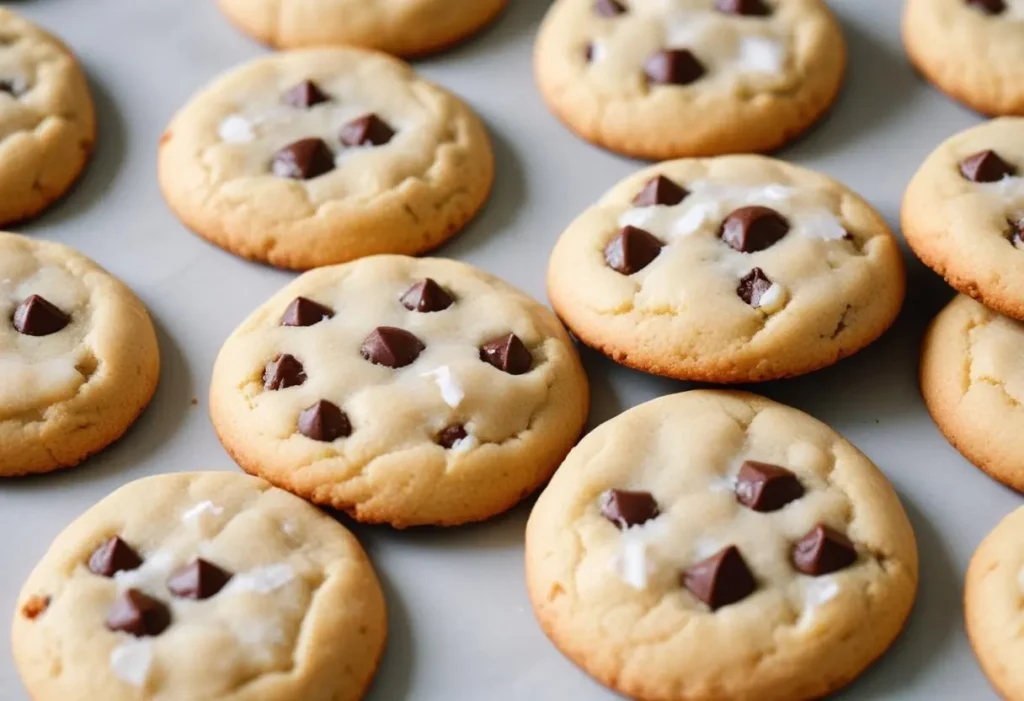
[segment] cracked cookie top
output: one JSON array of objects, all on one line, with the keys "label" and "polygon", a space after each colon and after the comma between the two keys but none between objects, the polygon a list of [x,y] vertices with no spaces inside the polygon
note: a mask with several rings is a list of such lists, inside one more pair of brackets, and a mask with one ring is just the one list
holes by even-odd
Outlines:
[{"label": "cracked cookie top", "polygon": [[880,471],[862,454],[829,427],[800,412],[751,394],[704,390],[665,397],[634,408],[592,431],[571,453],[538,500],[528,522],[526,551],[528,591],[540,623],[553,642],[591,675],[629,697],[667,699],[818,698],[845,684],[881,654],[898,634],[914,600],[919,566],[913,532],[895,493]]},{"label": "cracked cookie top", "polygon": [[144,698],[267,700],[284,699],[359,699],[373,674],[385,640],[385,603],[371,565],[354,537],[335,521],[296,497],[253,477],[224,473],[184,473],[145,478],[119,489],[76,520],[56,540],[25,583],[14,618],[14,652],[20,673],[34,699],[85,697],[116,701]]},{"label": "cracked cookie top", "polygon": [[676,378],[724,382],[759,381],[805,373],[830,364],[872,342],[892,323],[904,299],[904,273],[897,243],[884,221],[863,199],[832,179],[776,160],[752,155],[700,160],[680,160],[652,166],[625,179],[572,223],[556,244],[548,270],[549,293],[558,314],[584,343],[631,367]]},{"label": "cracked cookie top", "polygon": [[404,525],[458,523],[486,518],[508,508],[550,476],[578,436],[587,413],[587,382],[570,339],[550,311],[500,280],[467,265],[449,260],[377,256],[344,265],[310,271],[289,285],[251,315],[226,342],[216,362],[211,389],[211,411],[216,428],[227,449],[243,467],[316,502],[351,512],[358,519]]},{"label": "cracked cookie top", "polygon": [[204,88],[176,115],[162,137],[159,164],[161,187],[171,207],[192,230],[234,253],[289,268],[306,268],[341,262],[376,253],[418,253],[436,246],[459,230],[475,214],[487,196],[493,176],[493,158],[487,134],[477,117],[455,96],[416,75],[407,64],[376,52],[337,48],[278,53],[236,68]]}]

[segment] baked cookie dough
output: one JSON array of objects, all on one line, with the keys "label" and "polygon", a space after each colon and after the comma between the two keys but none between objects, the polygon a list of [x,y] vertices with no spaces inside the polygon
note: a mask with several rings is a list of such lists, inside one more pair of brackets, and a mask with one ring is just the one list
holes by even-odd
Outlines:
[{"label": "baked cookie dough", "polygon": [[846,44],[838,23],[823,0],[556,0],[544,21],[535,48],[535,75],[543,97],[556,116],[581,138],[625,155],[656,160],[746,152],[763,152],[778,148],[809,128],[833,103],[842,84],[846,65]]},{"label": "baked cookie dough", "polygon": [[471,36],[495,19],[509,0],[219,0],[219,6],[235,25],[258,40],[278,48],[289,49],[325,45],[342,44],[374,49],[400,56],[415,57],[445,49]]},{"label": "baked cookie dough", "polygon": [[418,77],[408,65],[380,53],[341,48],[279,53],[236,68],[203,89],[173,119],[162,137],[159,155],[159,180],[166,199],[179,218],[193,231],[237,255],[287,268],[302,269],[342,262],[377,253],[417,254],[434,248],[459,231],[485,203],[493,179],[494,163],[489,139],[479,119],[454,95]]},{"label": "baked cookie dough", "polygon": [[928,157],[911,181],[904,196],[901,215],[903,233],[908,243],[923,262],[945,278],[954,288],[1009,316],[1024,320],[1024,241],[1021,234],[1024,220],[1024,118],[1001,118],[964,131],[943,143]]},{"label": "baked cookie dough", "polygon": [[833,179],[783,162],[759,156],[732,156],[703,160],[680,160],[652,166],[625,179],[573,222],[557,243],[548,268],[548,293],[558,314],[581,341],[632,368],[680,379],[725,383],[762,381],[806,373],[831,364],[871,343],[889,327],[901,308],[906,284],[898,244],[882,218],[861,198]]},{"label": "baked cookie dough", "polygon": [[158,384],[159,354],[154,328],[146,310],[131,290],[90,260],[67,246],[0,232],[0,477],[44,472],[74,465],[119,438],[148,404]]},{"label": "baked cookie dough", "polygon": [[226,341],[215,364],[210,395],[212,420],[222,443],[243,468],[316,503],[347,511],[360,522],[387,522],[395,526],[450,525],[482,520],[505,511],[547,480],[578,438],[588,411],[588,383],[569,337],[549,310],[495,277],[456,261],[379,255],[345,265],[319,269],[299,277],[251,315]]},{"label": "baked cookie dough", "polygon": [[0,8],[0,226],[35,216],[65,193],[82,172],[91,154],[96,136],[96,126],[94,108],[85,77],[73,54],[61,41],[8,9]]},{"label": "baked cookie dough", "polygon": [[86,512],[59,535],[23,587],[14,616],[12,642],[15,663],[34,701],[170,699],[196,701],[352,701],[361,698],[376,669],[386,637],[385,602],[371,564],[355,538],[337,522],[305,502],[256,478],[230,473],[182,473],[144,478],[122,487]]},{"label": "baked cookie dough", "polygon": [[564,654],[600,682],[631,698],[646,701],[797,701],[820,698],[849,683],[888,648],[899,633],[913,605],[918,579],[918,560],[914,534],[894,490],[870,460],[830,428],[801,412],[745,393],[703,390],[663,397],[630,410],[595,429],[572,451],[537,501],[526,527],[527,590],[543,630]]}]

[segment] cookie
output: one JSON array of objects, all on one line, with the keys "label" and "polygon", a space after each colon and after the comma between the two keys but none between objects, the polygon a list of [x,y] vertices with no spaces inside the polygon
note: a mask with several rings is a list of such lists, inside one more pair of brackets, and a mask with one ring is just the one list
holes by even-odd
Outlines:
[{"label": "cookie", "polygon": [[219,0],[219,7],[237,27],[262,42],[278,48],[287,49],[340,44],[374,49],[400,56],[415,57],[443,50],[471,36],[495,19],[506,5],[507,0]]},{"label": "cookie", "polygon": [[35,216],[64,194],[79,176],[90,157],[96,137],[96,124],[94,108],[85,77],[71,51],[58,39],[9,10],[0,7],[0,225],[9,224]]},{"label": "cookie", "polygon": [[34,701],[161,699],[257,701],[352,701],[361,698],[377,667],[386,637],[385,602],[371,564],[355,538],[337,522],[305,502],[256,478],[230,473],[180,473],[144,478],[122,487],[90,509],[60,534],[24,584],[14,616],[12,641],[15,663]]},{"label": "cookie", "polygon": [[211,413],[217,433],[230,454],[246,470],[319,504],[346,511],[361,522],[387,522],[395,526],[453,525],[486,519],[508,509],[547,480],[578,438],[588,413],[588,384],[573,345],[552,312],[497,278],[464,264],[448,260],[379,256],[303,274],[254,312],[226,341],[216,361],[210,393]]},{"label": "cookie", "polygon": [[493,179],[494,163],[489,139],[479,119],[455,96],[418,77],[409,66],[386,55],[354,49],[323,49],[271,55],[234,69],[202,90],[176,115],[163,135],[159,152],[159,179],[166,201],[191,230],[237,255],[287,268],[304,269],[342,262],[377,253],[417,254],[435,247],[459,231],[485,203]]},{"label": "cookie", "polygon": [[733,156],[702,160],[681,160],[652,166],[625,179],[572,223],[556,244],[548,271],[548,293],[559,316],[579,339],[626,366],[669,377],[722,383],[762,381],[801,374],[827,366],[873,342],[894,321],[904,299],[905,277],[898,246],[884,221],[866,202],[838,182],[798,167],[760,156]]},{"label": "cookie", "polygon": [[596,679],[628,697],[645,701],[792,701],[823,697],[850,682],[887,649],[900,631],[913,605],[918,579],[918,557],[912,529],[892,487],[871,461],[829,427],[798,411],[757,396],[738,392],[699,390],[660,398],[632,409],[595,429],[572,451],[537,501],[526,527],[527,590],[541,627],[562,653]]},{"label": "cookie", "polygon": [[910,182],[903,199],[901,215],[904,237],[917,256],[956,289],[1009,316],[1024,319],[1024,202],[1024,118],[1001,118],[964,131],[943,143],[929,156]]},{"label": "cookie", "polygon": [[656,160],[772,150],[786,144],[817,121],[835,100],[846,71],[846,46],[842,31],[823,0],[559,0],[552,5],[542,25],[535,49],[535,76],[541,92],[550,109],[569,128],[587,141],[626,155]]},{"label": "cookie", "polygon": [[74,465],[119,438],[148,404],[155,391],[159,373],[159,353],[154,328],[145,308],[131,290],[83,255],[66,246],[0,232],[0,378],[0,477],[44,472]]}]

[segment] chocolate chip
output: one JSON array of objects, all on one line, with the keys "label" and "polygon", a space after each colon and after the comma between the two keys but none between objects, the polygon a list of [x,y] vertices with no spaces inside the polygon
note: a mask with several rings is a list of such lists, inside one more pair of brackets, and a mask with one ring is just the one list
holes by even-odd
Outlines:
[{"label": "chocolate chip", "polygon": [[757,461],[745,461],[740,468],[735,489],[736,500],[756,512],[773,512],[798,499],[804,495],[804,489],[794,473],[782,467]]},{"label": "chocolate chip", "polygon": [[716,4],[716,8],[719,12],[730,14],[748,16],[767,16],[771,14],[771,9],[761,0],[717,0]]},{"label": "chocolate chip", "polygon": [[627,8],[616,0],[595,0],[594,6],[594,10],[599,16],[608,17],[616,16],[626,12]]},{"label": "chocolate chip", "polygon": [[602,515],[621,529],[642,524],[658,516],[660,512],[658,505],[652,494],[646,491],[634,491],[611,489],[602,493],[599,498],[600,508]]},{"label": "chocolate chip", "polygon": [[335,312],[330,308],[304,297],[300,296],[295,298],[288,307],[281,318],[280,325],[290,327],[308,327],[333,317]]},{"label": "chocolate chip", "polygon": [[737,291],[738,296],[752,307],[757,308],[764,293],[768,291],[773,283],[760,268],[755,268],[741,279]]},{"label": "chocolate chip", "polygon": [[449,293],[431,278],[427,278],[408,289],[401,297],[400,301],[408,310],[426,313],[446,310],[454,301]]},{"label": "chocolate chip", "polygon": [[266,365],[263,376],[264,390],[274,391],[302,385],[307,379],[302,363],[291,354],[282,354],[277,356]]},{"label": "chocolate chip", "polygon": [[402,329],[393,327],[378,327],[365,339],[361,347],[361,356],[374,364],[394,368],[399,368],[407,366],[414,362],[425,348],[424,344],[414,335]]},{"label": "chocolate chip", "polygon": [[1002,13],[1007,9],[1004,0],[966,0],[966,4],[976,8],[989,15],[997,15]]},{"label": "chocolate chip", "polygon": [[17,91],[16,86],[14,81],[10,80],[0,79],[0,92],[8,93],[13,96],[17,96]]},{"label": "chocolate chip", "polygon": [[695,82],[705,74],[705,66],[687,49],[672,49],[657,52],[648,57],[644,63],[644,73],[652,83],[670,85],[686,85]]},{"label": "chocolate chip", "polygon": [[274,175],[285,178],[304,180],[312,179],[331,171],[335,168],[334,156],[329,147],[324,141],[318,138],[307,138],[295,142],[283,148],[273,155],[271,168]]},{"label": "chocolate chip", "polygon": [[763,206],[748,206],[733,211],[724,221],[720,231],[720,236],[722,240],[736,250],[742,252],[757,252],[768,248],[783,238],[789,232],[789,223],[783,216],[774,210]]},{"label": "chocolate chip", "polygon": [[828,574],[845,568],[857,561],[857,553],[853,544],[845,535],[826,526],[819,524],[798,541],[792,548],[792,561],[795,568],[805,574],[815,576]]},{"label": "chocolate chip", "polygon": [[35,620],[44,613],[49,607],[52,601],[50,596],[45,596],[33,595],[26,600],[21,609],[22,616],[30,620]]},{"label": "chocolate chip", "polygon": [[347,146],[360,146],[367,145],[378,146],[386,144],[391,140],[395,133],[392,128],[375,114],[368,114],[352,121],[343,126],[340,135],[341,142]]},{"label": "chocolate chip", "polygon": [[200,600],[208,599],[218,593],[228,582],[233,577],[231,573],[201,558],[197,558],[190,564],[172,573],[167,581],[167,588],[175,595],[179,597]]},{"label": "chocolate chip", "polygon": [[663,246],[662,242],[645,230],[628,225],[621,229],[605,248],[604,256],[609,267],[625,275],[630,275],[641,270],[651,263],[660,253]]},{"label": "chocolate chip", "polygon": [[334,403],[325,400],[321,400],[300,413],[298,421],[298,429],[301,434],[311,439],[324,442],[331,442],[339,438],[351,435],[351,424],[346,414]]},{"label": "chocolate chip", "polygon": [[533,362],[530,352],[519,338],[513,332],[508,335],[492,339],[480,347],[480,356],[481,360],[508,374],[519,375],[526,373],[531,369]]},{"label": "chocolate chip", "polygon": [[12,319],[15,329],[22,334],[39,337],[54,334],[65,328],[70,322],[70,317],[57,307],[39,295],[32,295],[26,299],[15,309]]},{"label": "chocolate chip", "polygon": [[690,193],[670,179],[662,175],[658,175],[647,182],[643,189],[636,196],[631,203],[635,206],[644,207],[660,205],[671,206],[679,204]]},{"label": "chocolate chip", "polygon": [[712,611],[742,600],[755,591],[756,581],[737,548],[731,545],[712,556],[693,565],[684,572],[682,577],[683,585],[697,598],[709,606]]},{"label": "chocolate chip", "polygon": [[1015,175],[1016,169],[991,150],[985,150],[965,158],[959,165],[960,172],[967,179],[974,182],[997,182],[1005,177]]},{"label": "chocolate chip", "polygon": [[106,626],[109,630],[128,633],[136,637],[155,636],[161,634],[171,623],[171,614],[166,605],[136,589],[128,589],[117,598],[107,615]]},{"label": "chocolate chip", "polygon": [[95,574],[106,577],[113,577],[117,572],[134,570],[142,564],[143,560],[127,543],[118,536],[113,536],[104,542],[94,550],[88,561],[88,569]]},{"label": "chocolate chip", "polygon": [[463,425],[459,424],[455,424],[447,427],[438,434],[437,439],[437,443],[447,449],[452,449],[460,441],[466,439],[468,435]]},{"label": "chocolate chip", "polygon": [[296,108],[310,108],[318,104],[329,101],[330,97],[323,93],[317,84],[310,80],[306,80],[294,86],[285,93],[283,98],[285,103]]}]

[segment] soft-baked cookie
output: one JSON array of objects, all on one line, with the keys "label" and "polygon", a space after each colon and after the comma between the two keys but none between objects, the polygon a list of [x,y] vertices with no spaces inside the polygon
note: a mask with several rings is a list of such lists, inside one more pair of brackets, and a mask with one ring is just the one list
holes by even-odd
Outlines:
[{"label": "soft-baked cookie", "polygon": [[1001,118],[964,131],[943,143],[929,156],[910,182],[903,199],[901,214],[903,233],[908,243],[923,262],[945,278],[954,288],[1009,316],[1024,319],[1024,178],[1024,118]]},{"label": "soft-baked cookie", "polygon": [[344,510],[363,522],[386,522],[399,527],[428,524],[452,525],[485,519],[506,510],[547,480],[577,439],[588,413],[588,384],[570,338],[549,310],[500,280],[467,265],[450,260],[379,256],[344,265],[314,270],[296,279],[250,316],[225,343],[215,364],[210,395],[212,420],[223,444],[243,468],[316,503]]},{"label": "soft-baked cookie", "polygon": [[460,230],[483,205],[492,184],[494,165],[489,139],[479,119],[454,95],[418,77],[408,65],[382,54],[354,49],[323,49],[275,54],[237,68],[207,86],[176,115],[162,137],[159,156],[159,182],[169,205],[187,226],[210,241],[238,255],[282,267],[303,269],[346,261],[375,253],[420,253],[437,246]]},{"label": "soft-baked cookie", "polygon": [[966,296],[959,295],[933,321],[924,340],[920,370],[921,390],[930,413],[943,434],[968,459],[998,481],[1024,492],[1024,467],[1020,464],[1024,451],[1024,435],[1020,432],[1024,422],[1024,323],[1003,316]]},{"label": "soft-baked cookie", "polygon": [[375,49],[399,56],[415,57],[445,49],[471,36],[498,16],[508,0],[218,0],[219,6],[235,25],[258,40],[278,48],[287,49],[339,44]]},{"label": "soft-baked cookie", "polygon": [[535,75],[543,97],[556,116],[581,137],[606,148],[635,157],[658,159],[767,151],[782,146],[813,124],[831,106],[842,84],[846,63],[845,41],[839,25],[823,0],[556,0],[542,25],[535,49]]},{"label": "soft-baked cookie", "polygon": [[793,376],[829,365],[874,341],[894,321],[904,298],[904,271],[897,243],[883,220],[865,201],[834,180],[795,166],[759,156],[733,156],[704,160],[681,160],[652,166],[625,179],[573,222],[557,243],[549,264],[548,290],[556,311],[579,339],[621,363],[637,369],[676,378],[717,382],[750,382]]},{"label": "soft-baked cookie", "polygon": [[119,438],[148,404],[156,388],[159,374],[159,353],[154,328],[146,310],[131,290],[90,260],[67,246],[0,232],[0,477],[42,472],[73,465]]},{"label": "soft-baked cookie", "polygon": [[386,637],[385,603],[372,566],[355,538],[343,526],[302,500],[253,477],[229,473],[181,473],[145,478],[124,486],[90,509],[59,535],[23,587],[14,616],[11,646],[21,676],[34,701],[157,699],[199,701],[350,701],[361,698],[377,667]]},{"label": "soft-baked cookie", "polygon": [[96,135],[94,107],[83,72],[71,52],[61,41],[9,10],[0,7],[0,226],[35,216],[66,192],[82,171],[91,154]]},{"label": "soft-baked cookie", "polygon": [[630,410],[592,431],[570,454],[537,501],[526,528],[527,590],[542,628],[560,650],[593,677],[629,697],[646,701],[797,701],[821,697],[849,683],[893,642],[909,613],[917,591],[918,561],[913,531],[893,489],[869,459],[827,426],[798,411],[746,393],[702,390],[663,397]]}]

